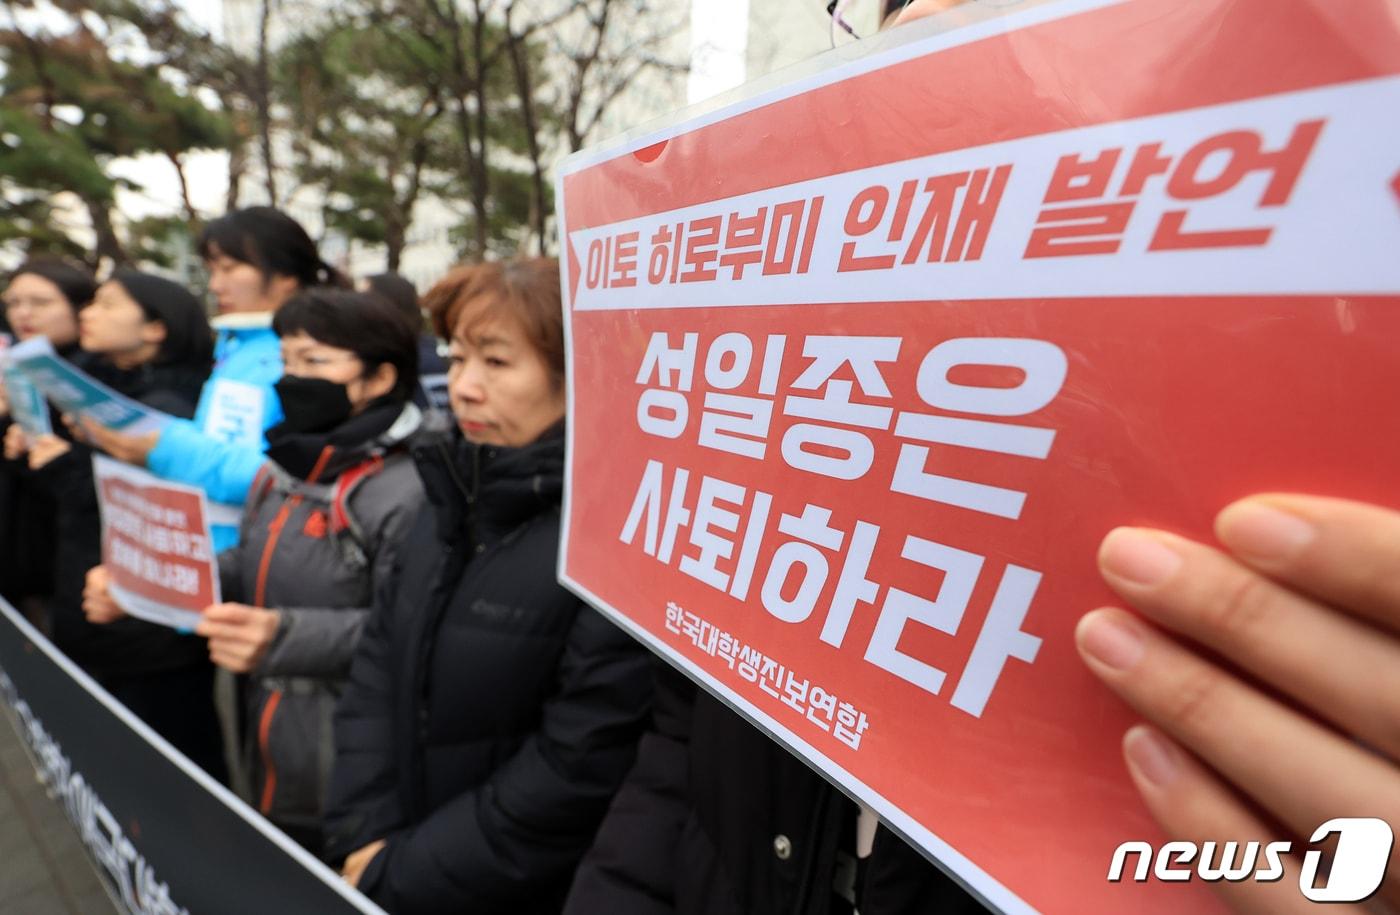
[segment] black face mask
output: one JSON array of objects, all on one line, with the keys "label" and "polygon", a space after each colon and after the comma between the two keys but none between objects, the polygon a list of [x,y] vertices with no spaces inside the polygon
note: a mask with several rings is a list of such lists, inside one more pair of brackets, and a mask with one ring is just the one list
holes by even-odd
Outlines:
[{"label": "black face mask", "polygon": [[312,433],[332,430],[351,417],[353,408],[345,385],[318,378],[284,375],[275,385],[285,416],[283,424],[288,431],[295,433]]}]

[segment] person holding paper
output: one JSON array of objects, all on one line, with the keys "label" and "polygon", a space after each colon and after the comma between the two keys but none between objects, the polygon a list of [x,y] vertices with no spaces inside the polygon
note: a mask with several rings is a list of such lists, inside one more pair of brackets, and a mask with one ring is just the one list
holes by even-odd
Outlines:
[{"label": "person holding paper", "polygon": [[[1318,496],[1266,494],[1225,506],[1215,522],[1222,549],[1156,530],[1118,529],[1107,534],[1099,552],[1099,569],[1126,605],[1094,610],[1077,627],[1078,648],[1090,670],[1146,720],[1124,734],[1123,756],[1144,801],[1169,838],[1218,843],[1291,839],[1298,850],[1319,825],[1334,817],[1377,817],[1400,832],[1400,610],[1400,511]],[[663,915],[803,913],[880,915],[979,910],[977,903],[949,883],[936,895],[939,873],[893,834],[879,829],[867,843],[864,816],[794,757],[682,676],[666,671],[655,723],[576,880],[566,912]],[[1220,881],[1211,885],[1233,909],[1244,912],[1316,912],[1299,890],[1300,858],[1294,856],[1283,881]],[[1383,912],[1400,903],[1400,857],[1393,856],[1374,903]],[[952,5],[946,1],[915,0],[893,14],[900,23]],[[847,870],[852,849],[862,865]]]},{"label": "person holding paper", "polygon": [[165,479],[203,488],[210,502],[216,548],[223,549],[237,541],[237,517],[252,480],[264,463],[265,431],[284,416],[274,386],[282,374],[278,340],[270,325],[277,309],[298,290],[320,285],[345,286],[344,278],[321,259],[314,244],[301,225],[281,211],[268,207],[252,207],[231,212],[207,224],[196,245],[210,273],[209,289],[217,301],[219,316],[212,323],[218,332],[214,370],[202,392],[194,420],[171,423],[158,432],[128,436],[86,420],[82,427],[95,445],[114,457],[142,467]]},{"label": "person holding paper", "polygon": [[[43,488],[34,485],[25,461],[0,461],[0,594],[19,607],[29,598],[47,597],[52,591],[52,569],[56,546],[53,533],[53,506]],[[19,342],[45,336],[60,355],[83,365],[85,357],[78,348],[78,312],[92,299],[98,284],[86,268],[53,258],[35,258],[23,264],[12,274],[0,299],[8,323]],[[12,420],[0,381],[0,436],[10,427]]]},{"label": "person holding paper", "polygon": [[[1215,518],[1215,533],[1223,549],[1157,530],[1119,527],[1104,538],[1097,561],[1104,579],[1138,614],[1114,606],[1095,610],[1081,619],[1075,636],[1089,669],[1146,720],[1125,732],[1122,754],[1145,803],[1168,836],[1200,842],[1291,839],[1300,851],[1317,827],[1335,817],[1376,817],[1400,831],[1400,565],[1400,512],[1379,506],[1299,494],[1262,494],[1227,505]],[[1299,893],[1297,880],[1214,883],[1223,900],[1240,911],[1301,912],[1318,908]],[[1400,858],[1392,854],[1376,901],[1400,908]],[[1289,876],[1301,872],[1301,854],[1284,858]]]},{"label": "person holding paper", "polygon": [[[206,771],[220,780],[226,775],[213,698],[213,671],[203,640],[152,623],[128,618],[106,627],[88,623],[83,610],[84,577],[101,562],[101,519],[89,448],[53,434],[30,439],[13,426],[6,435],[6,455],[26,454],[35,482],[55,501],[58,538],[54,596],[51,606],[52,637],[55,644],[101,683],[109,692]],[[119,269],[79,314],[79,341],[89,358],[85,367],[91,375],[125,396],[174,416],[191,417],[201,387],[212,365],[212,338],[202,304],[182,286],[151,274]]]},{"label": "person holding paper", "polygon": [[[388,301],[344,290],[313,288],[295,294],[272,319],[287,373],[275,384],[285,417],[268,431],[268,459],[251,488],[242,519],[239,543],[218,556],[223,603],[208,607],[195,633],[208,638],[208,656],[223,669],[246,676],[235,782],[257,809],[314,854],[319,854],[321,809],[331,757],[330,718],[376,590],[389,578],[408,525],[423,508],[423,491],[408,453],[424,418],[411,399],[417,383],[416,333]],[[88,580],[94,617],[111,612],[101,569]]]},{"label": "person holding paper", "polygon": [[[1103,578],[1137,614],[1114,606],[1093,610],[1080,621],[1075,637],[1088,668],[1146,720],[1123,734],[1123,760],[1146,805],[1168,836],[1205,842],[1291,839],[1300,849],[1319,825],[1334,817],[1377,817],[1400,833],[1400,709],[1400,576],[1400,513],[1393,508],[1313,495],[1272,493],[1251,496],[1222,507],[1214,523],[1219,546],[1192,542],[1164,530],[1116,528],[1103,539],[1097,561]],[[1242,912],[1307,912],[1316,910],[1292,878],[1274,882],[1222,880],[1211,885],[1231,909]],[[1400,909],[1400,855],[1392,854],[1373,901]],[[911,0],[896,22],[909,21],[962,0]],[[1301,870],[1297,854],[1286,859],[1290,878]]]},{"label": "person holding paper", "polygon": [[418,518],[401,553],[396,581],[379,593],[335,720],[336,758],[327,811],[328,859],[342,862],[346,878],[395,915],[456,911],[508,915],[557,912],[575,867],[629,766],[649,707],[649,666],[646,649],[558,584],[555,577],[563,480],[565,397],[559,263],[541,258],[459,267],[424,297],[440,335],[451,337],[449,393],[458,433],[414,454],[432,507]]}]

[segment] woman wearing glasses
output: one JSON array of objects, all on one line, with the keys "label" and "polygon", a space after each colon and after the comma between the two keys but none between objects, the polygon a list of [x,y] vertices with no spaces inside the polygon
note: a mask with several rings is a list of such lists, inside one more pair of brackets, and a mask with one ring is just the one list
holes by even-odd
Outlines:
[{"label": "woman wearing glasses", "polygon": [[[53,588],[53,560],[55,555],[54,506],[45,488],[35,485],[25,460],[0,460],[0,595],[15,603],[49,597]],[[4,322],[19,343],[37,336],[46,337],[61,357],[85,366],[85,357],[78,345],[78,312],[91,301],[99,285],[85,268],[52,258],[34,258],[14,271],[0,299],[4,309]],[[0,381],[0,434],[10,427],[9,407]],[[62,430],[55,417],[55,428]]]},{"label": "woman wearing glasses", "polygon": [[395,915],[467,911],[480,915],[557,915],[573,872],[631,763],[649,706],[649,661],[645,648],[555,581],[564,459],[564,346],[558,262],[532,258],[459,267],[424,297],[437,331],[450,342],[449,392],[456,432],[414,453],[431,507],[420,515],[402,552],[396,585],[380,593],[335,720],[337,753],[327,817],[328,856],[359,889]]}]

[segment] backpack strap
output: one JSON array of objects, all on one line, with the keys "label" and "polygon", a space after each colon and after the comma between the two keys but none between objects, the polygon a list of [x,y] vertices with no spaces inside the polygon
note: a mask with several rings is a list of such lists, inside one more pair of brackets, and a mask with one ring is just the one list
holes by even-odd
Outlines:
[{"label": "backpack strap", "polygon": [[244,512],[245,516],[251,517],[264,500],[276,489],[279,476],[285,476],[284,472],[273,461],[265,461],[258,470],[250,487],[244,505]]},{"label": "backpack strap", "polygon": [[359,486],[366,480],[380,472],[384,468],[385,462],[382,454],[376,454],[365,461],[341,473],[336,481],[330,502],[330,529],[333,534],[348,532],[351,537],[362,549],[365,545],[365,533],[348,508],[350,498]]}]

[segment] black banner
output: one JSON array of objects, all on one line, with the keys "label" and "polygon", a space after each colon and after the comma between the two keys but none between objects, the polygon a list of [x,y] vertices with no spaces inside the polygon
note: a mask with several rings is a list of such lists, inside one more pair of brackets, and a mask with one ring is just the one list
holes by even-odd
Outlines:
[{"label": "black banner", "polygon": [[133,914],[160,915],[219,913],[377,913],[381,911],[158,737],[55,649],[8,604],[0,598],[0,702],[17,725],[52,796],[61,804],[104,879]]}]

